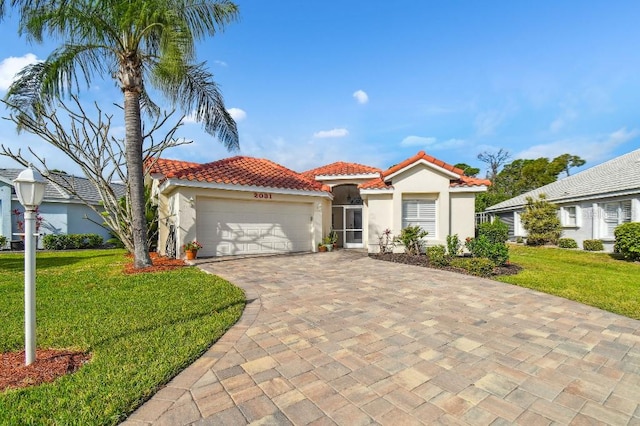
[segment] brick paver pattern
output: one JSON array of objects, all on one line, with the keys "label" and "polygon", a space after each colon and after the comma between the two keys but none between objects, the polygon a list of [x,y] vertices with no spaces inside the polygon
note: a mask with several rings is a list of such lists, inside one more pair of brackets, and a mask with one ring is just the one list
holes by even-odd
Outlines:
[{"label": "brick paver pattern", "polygon": [[330,253],[268,257],[199,263],[200,267],[245,289],[248,303],[241,320],[201,357],[128,418],[127,425],[241,425],[245,424],[302,425],[522,424],[527,425],[570,424],[640,425],[640,322],[567,300],[499,282],[430,269],[373,260],[361,253],[342,250]]}]

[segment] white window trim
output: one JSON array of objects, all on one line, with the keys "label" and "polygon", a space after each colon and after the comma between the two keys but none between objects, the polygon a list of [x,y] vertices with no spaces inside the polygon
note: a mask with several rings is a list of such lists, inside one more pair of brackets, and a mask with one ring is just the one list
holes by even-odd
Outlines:
[{"label": "white window trim", "polygon": [[[418,198],[407,198],[402,200],[402,204],[401,219],[403,227],[405,227],[405,216],[404,203],[413,201],[420,202],[434,202],[434,233],[429,232],[425,238],[425,239],[429,240],[433,240],[437,239],[438,233],[439,214],[438,216],[439,206],[438,199]],[[412,221],[407,221],[410,223]]]},{"label": "white window trim", "polygon": [[[570,206],[564,206],[560,207],[560,214],[561,226],[565,228],[578,228],[582,227],[582,220],[581,207],[577,205],[572,205]],[[569,209],[575,208],[575,222],[570,224],[570,216]]]},{"label": "white window trim", "polygon": [[[607,241],[611,241],[615,239],[613,232],[610,236],[608,233],[608,223],[606,220],[606,205],[617,205],[617,226],[623,223],[633,221],[633,204],[632,200],[621,200],[619,201],[615,201],[603,202],[598,205],[600,217],[601,217],[599,226],[600,232],[600,239]],[[623,209],[623,204],[629,204],[630,211],[629,220],[624,220]]]}]

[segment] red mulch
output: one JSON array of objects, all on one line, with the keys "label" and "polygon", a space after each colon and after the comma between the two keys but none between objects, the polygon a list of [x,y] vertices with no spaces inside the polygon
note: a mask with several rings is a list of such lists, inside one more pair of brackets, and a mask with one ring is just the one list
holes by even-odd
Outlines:
[{"label": "red mulch", "polygon": [[124,272],[127,274],[131,274],[151,272],[166,271],[181,268],[188,265],[181,259],[172,259],[167,257],[161,256],[155,252],[151,252],[150,255],[154,266],[142,269],[135,269],[133,266],[133,256],[130,254],[126,256],[132,260],[125,266]]},{"label": "red mulch", "polygon": [[37,385],[42,383],[51,382],[57,378],[64,375],[73,373],[90,360],[91,355],[86,353],[67,350],[46,349],[46,350],[36,350],[36,359],[30,366],[25,366],[25,351],[2,353],[0,356],[0,392],[10,388],[20,388]]}]

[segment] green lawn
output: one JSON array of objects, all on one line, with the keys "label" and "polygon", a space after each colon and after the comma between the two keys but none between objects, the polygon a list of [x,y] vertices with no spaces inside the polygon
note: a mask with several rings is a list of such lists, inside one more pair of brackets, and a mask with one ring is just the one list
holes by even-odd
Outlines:
[{"label": "green lawn", "polygon": [[[242,291],[228,282],[192,267],[166,272],[125,275],[121,272],[127,260],[122,250],[101,250],[97,251],[48,252],[37,254],[37,343],[39,348],[68,348],[92,352],[93,359],[76,373],[37,387],[0,392],[0,424],[117,424],[170,379],[196,359],[231,326],[238,320],[244,307],[245,298]],[[0,352],[23,350],[23,326],[24,312],[23,289],[23,256],[16,254],[0,254]]]},{"label": "green lawn", "polygon": [[510,245],[510,261],[525,268],[519,274],[512,276],[503,276],[496,278],[500,281],[510,283],[566,298],[632,318],[640,319],[640,264],[615,259],[609,254],[543,247],[531,247]]}]

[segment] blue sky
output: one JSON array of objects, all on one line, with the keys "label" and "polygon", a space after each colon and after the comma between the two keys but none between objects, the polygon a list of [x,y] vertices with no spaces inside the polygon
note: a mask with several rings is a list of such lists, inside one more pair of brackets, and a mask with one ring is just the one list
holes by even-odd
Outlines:
[{"label": "blue sky", "polygon": [[[279,0],[275,2],[240,0],[241,20],[199,46],[198,58],[207,62],[223,92],[227,107],[237,119],[240,135],[241,154],[271,159],[299,172],[335,161],[348,161],[386,168],[422,150],[451,164],[462,162],[481,167],[477,153],[505,148],[516,158],[554,157],[566,152],[586,158],[588,167],[640,147],[640,2],[568,1],[515,2],[511,1],[476,2]],[[0,97],[6,92],[6,86],[21,59],[45,58],[54,45],[31,45],[16,36],[15,16],[2,23],[0,35],[4,41],[0,53]],[[201,162],[213,161],[232,155],[195,123],[185,124],[177,134],[195,142],[166,152],[166,157]],[[0,142],[10,147],[29,146],[46,157],[50,167],[77,172],[73,164],[31,135],[17,135],[11,122],[0,120]],[[110,80],[98,81],[81,95],[84,101],[98,99],[107,110],[113,102],[121,102],[121,93]],[[0,156],[0,167],[17,167],[12,160]]]}]

